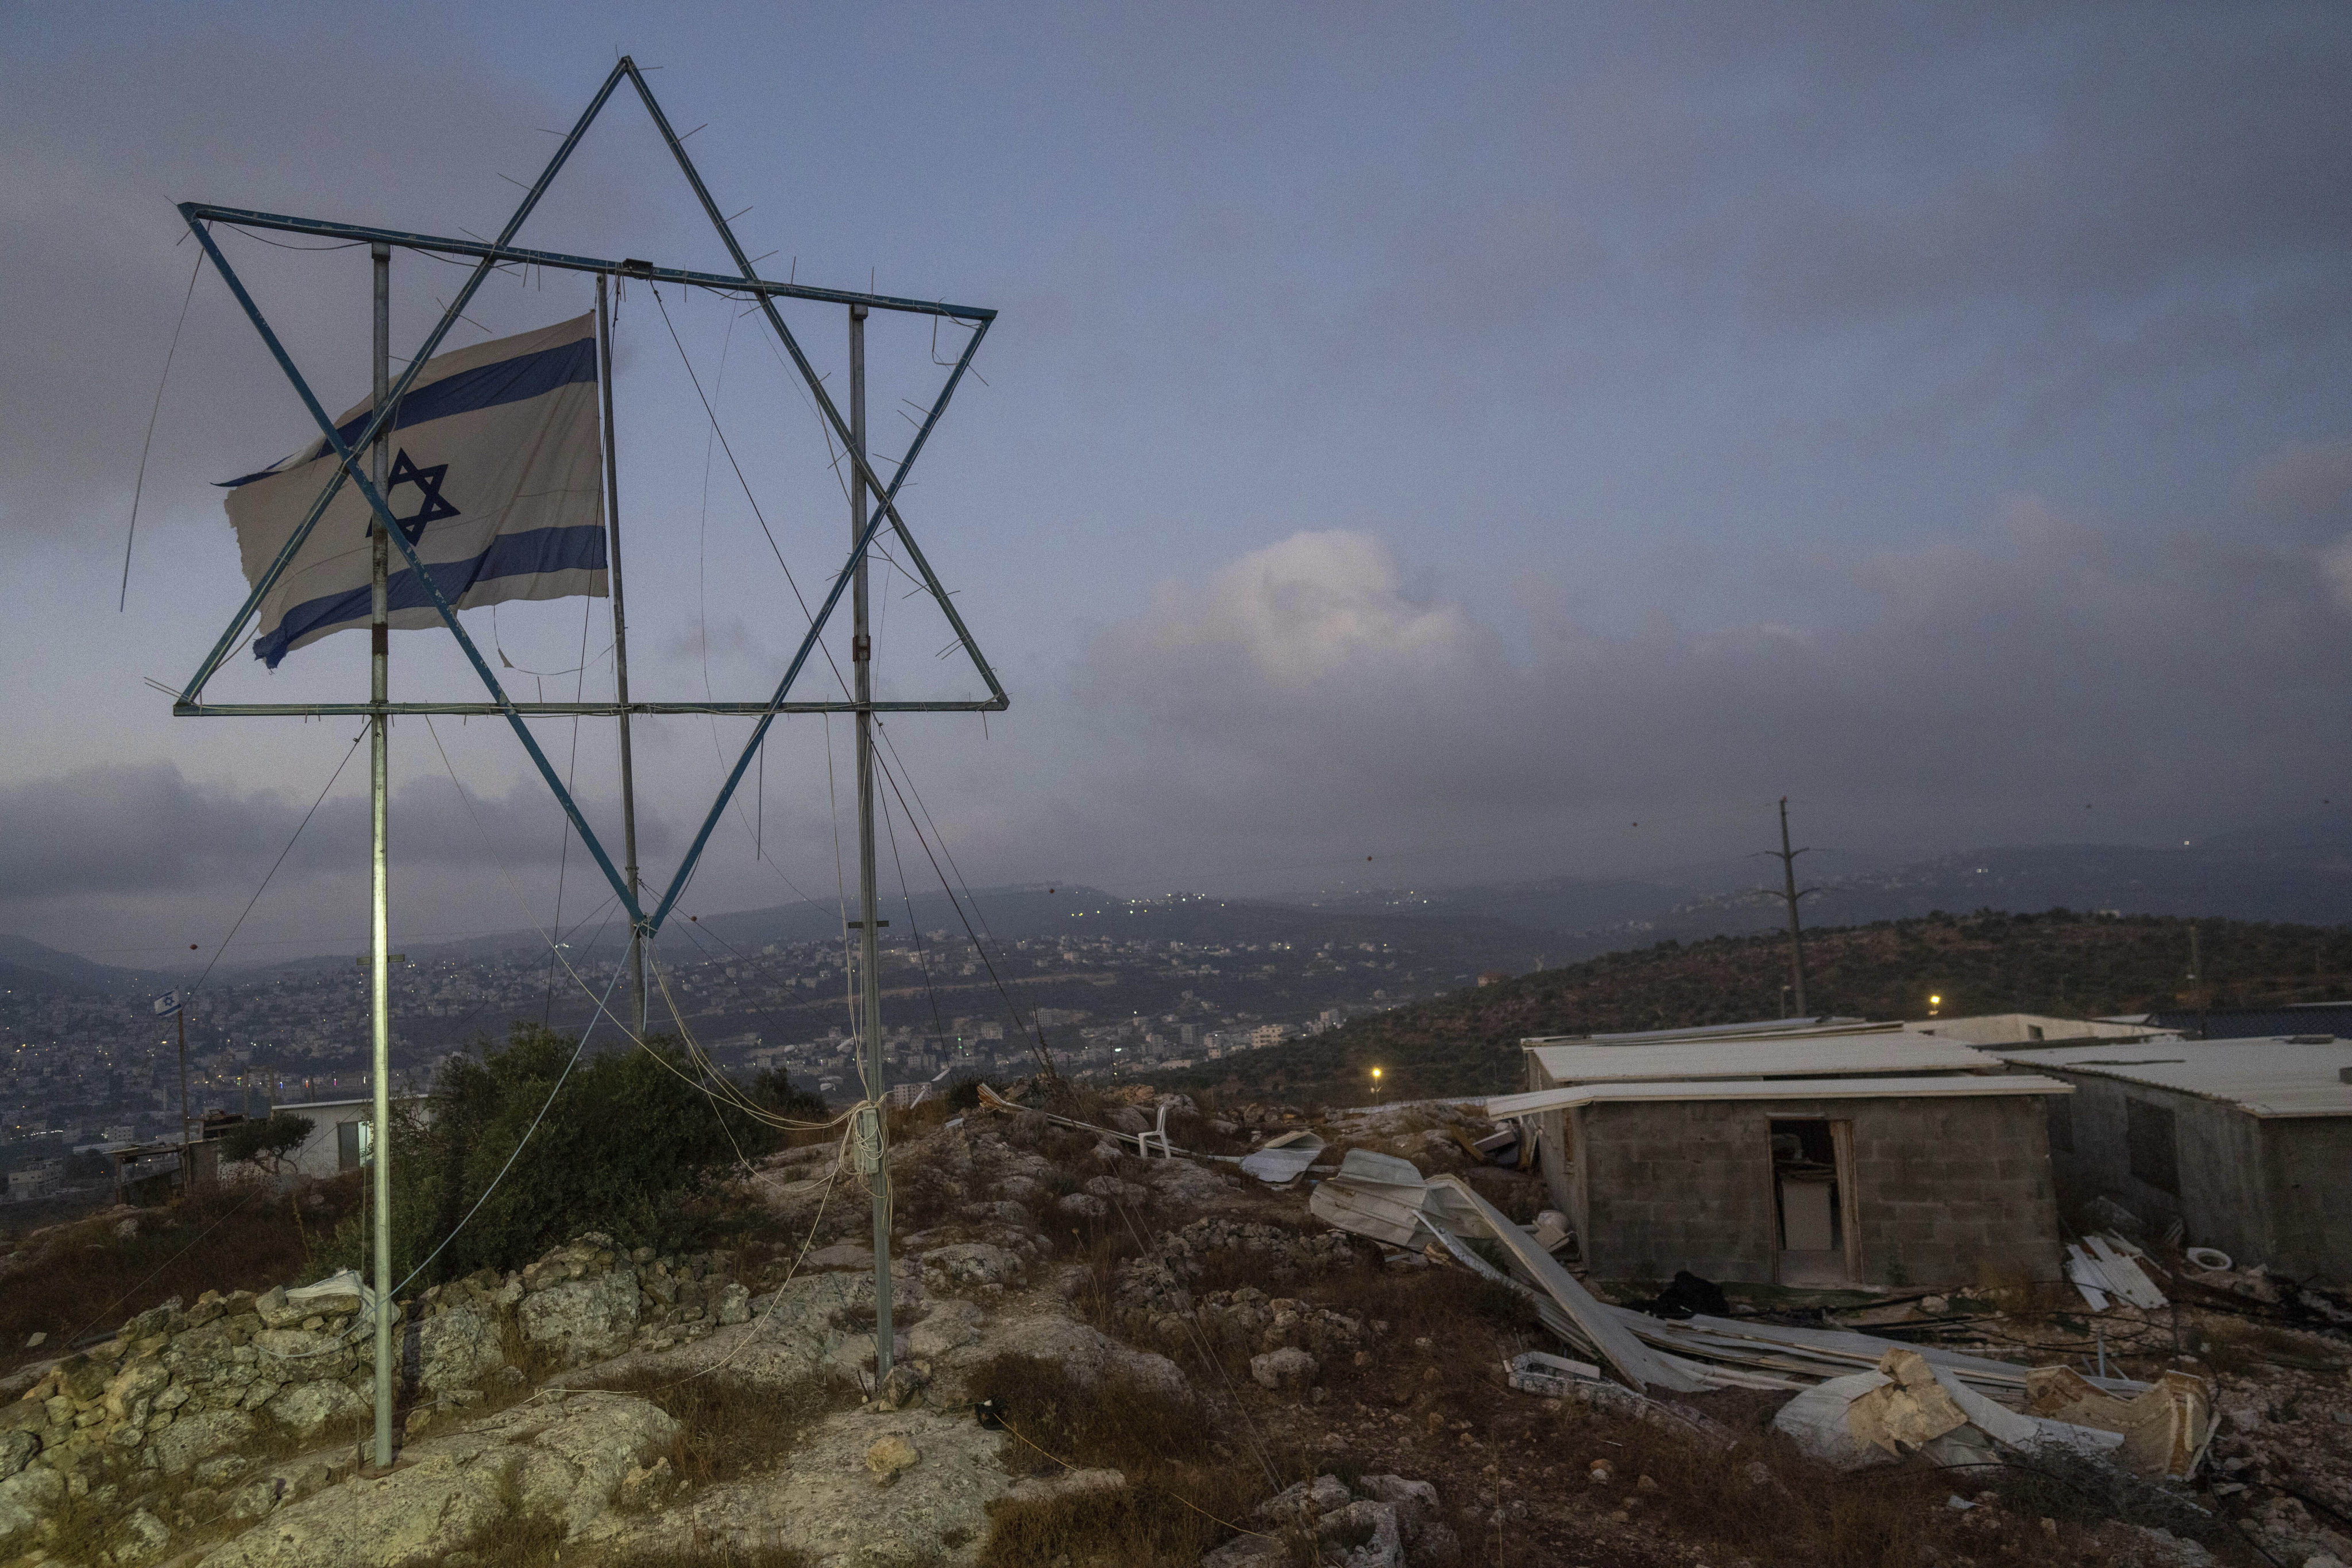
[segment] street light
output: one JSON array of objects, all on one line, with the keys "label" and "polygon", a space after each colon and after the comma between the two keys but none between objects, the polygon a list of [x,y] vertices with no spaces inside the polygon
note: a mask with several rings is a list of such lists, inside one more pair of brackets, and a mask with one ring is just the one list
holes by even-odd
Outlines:
[{"label": "street light", "polygon": [[1928,998],[1930,1016],[1936,1016],[1940,1006],[1942,999],[1940,994],[1931,994]]},{"label": "street light", "polygon": [[1384,1070],[1379,1067],[1373,1067],[1370,1071],[1372,1095],[1376,1101],[1381,1089]]}]

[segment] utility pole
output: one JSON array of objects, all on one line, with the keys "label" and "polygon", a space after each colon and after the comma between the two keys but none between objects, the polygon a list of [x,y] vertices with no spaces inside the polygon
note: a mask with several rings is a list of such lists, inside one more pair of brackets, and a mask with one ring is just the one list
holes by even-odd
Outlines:
[{"label": "utility pole", "polygon": [[2203,982],[2198,927],[2193,921],[2189,923],[2189,977],[2191,994],[2199,1012],[2199,1039],[2210,1039],[2209,999]]},{"label": "utility pole", "polygon": [[1791,848],[1788,819],[1788,800],[1784,795],[1779,802],[1781,849],[1763,852],[1781,861],[1783,871],[1783,897],[1786,901],[1790,948],[1791,980],[1795,1002],[1795,1016],[1810,1016],[1807,995],[1806,975],[1800,914],[1800,900],[1818,889],[1798,889],[1793,869],[1796,858],[1811,850],[1808,848]]},{"label": "utility pole", "polygon": [[[634,785],[625,605],[617,499],[616,438],[614,426],[611,321],[607,274],[599,272],[595,279],[599,352],[599,377],[604,443],[605,497],[608,545],[608,577],[614,641],[616,695],[619,711],[619,749],[625,847],[624,876],[633,897],[640,896]],[[630,963],[634,980],[636,1027],[641,1039],[646,1031],[648,1002],[643,931],[632,924]]]},{"label": "utility pole", "polygon": [[[389,1469],[394,1462],[391,1180],[387,864],[388,678],[388,606],[389,539],[383,519],[371,517],[371,700],[376,710],[371,714],[372,944],[370,965],[373,1166],[373,1171],[375,1320],[374,1459],[378,1469]],[[373,279],[373,405],[380,416],[389,398],[389,244],[377,242],[371,246]],[[390,419],[380,419],[371,455],[372,478],[378,495],[383,496],[389,460]]]},{"label": "utility pole", "polygon": [[[861,554],[855,569],[853,594],[853,657],[855,686],[860,887],[860,971],[867,1107],[860,1116],[868,1122],[863,1138],[871,1163],[873,1246],[875,1250],[877,1394],[891,1371],[894,1344],[889,1246],[891,1216],[880,1003],[871,661],[867,560]],[[856,455],[850,484],[853,547],[864,540],[867,518],[865,478],[866,449],[865,332],[866,305],[849,306],[850,401],[851,445]]]},{"label": "utility pole", "polygon": [[186,995],[180,994],[176,1005],[182,1129],[182,1175],[181,1189],[184,1197],[194,1194],[194,1172],[192,1150],[185,1019]]}]

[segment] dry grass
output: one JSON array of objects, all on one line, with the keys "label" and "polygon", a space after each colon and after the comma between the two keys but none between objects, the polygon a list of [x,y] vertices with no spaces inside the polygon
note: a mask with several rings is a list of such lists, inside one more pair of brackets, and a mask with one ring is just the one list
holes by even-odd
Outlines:
[{"label": "dry grass", "polygon": [[[999,1400],[1007,1429],[1001,1459],[1014,1474],[1054,1474],[1069,1466],[1118,1468],[1131,1483],[1127,1489],[1054,1502],[992,1504],[992,1531],[980,1558],[985,1568],[1024,1568],[1066,1559],[1072,1564],[1117,1564],[1120,1568],[1190,1568],[1246,1520],[1250,1510],[1273,1490],[1254,1444],[1243,1434],[1221,1435],[1221,1423],[1195,1402],[1172,1398],[1153,1387],[1108,1379],[1090,1386],[1076,1381],[1057,1363],[1022,1356],[1002,1356],[976,1370],[971,1382],[974,1398]],[[1307,1473],[1303,1464],[1276,1459],[1276,1474]]]},{"label": "dry grass", "polygon": [[[191,1304],[205,1291],[264,1290],[303,1275],[313,1246],[323,1240],[359,1203],[360,1184],[354,1175],[314,1185],[298,1194],[275,1194],[265,1182],[238,1182],[200,1191],[182,1204],[126,1215],[120,1210],[45,1233],[0,1289],[0,1371],[63,1351],[78,1335],[113,1329],[128,1318],[174,1297]],[[36,1331],[49,1335],[41,1350],[26,1352],[23,1342]],[[116,1229],[127,1216],[136,1218],[135,1235],[120,1236]]]},{"label": "dry grass", "polygon": [[762,1546],[740,1550],[730,1547],[718,1546],[635,1551],[607,1561],[604,1568],[808,1568],[810,1559],[798,1550],[774,1546]]},{"label": "dry grass", "polygon": [[849,1396],[811,1382],[781,1391],[716,1374],[682,1380],[655,1373],[641,1373],[626,1378],[597,1384],[601,1389],[639,1396],[658,1406],[680,1425],[668,1456],[674,1473],[689,1487],[721,1482],[766,1468],[781,1458],[808,1427],[829,1412],[855,1404]]}]

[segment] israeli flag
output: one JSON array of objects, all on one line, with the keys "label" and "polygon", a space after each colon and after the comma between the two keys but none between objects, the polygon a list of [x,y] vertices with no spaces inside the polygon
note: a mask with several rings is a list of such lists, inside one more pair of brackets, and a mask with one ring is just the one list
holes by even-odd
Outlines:
[{"label": "israeli flag", "polygon": [[[585,315],[540,331],[472,345],[427,361],[404,397],[392,426],[384,500],[440,591],[456,607],[606,594],[606,550],[601,508],[601,447],[593,317]],[[287,653],[341,629],[365,627],[371,616],[370,508],[348,479],[262,605],[254,653],[274,669]],[[315,502],[337,467],[331,446],[323,437],[272,468],[227,482],[226,506],[248,583],[257,583]],[[429,595],[394,546],[388,585],[389,623],[397,629],[439,626]],[[345,444],[356,443],[373,410],[363,402],[337,421]]]},{"label": "israeli flag", "polygon": [[152,1000],[152,1013],[157,1016],[169,1016],[179,1011],[182,1005],[181,994],[175,989],[155,996]]}]

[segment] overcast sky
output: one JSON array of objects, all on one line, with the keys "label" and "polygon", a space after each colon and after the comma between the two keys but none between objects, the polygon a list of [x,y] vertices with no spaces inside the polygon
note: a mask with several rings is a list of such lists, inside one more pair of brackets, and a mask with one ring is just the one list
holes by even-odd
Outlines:
[{"label": "overcast sky", "polygon": [[[636,57],[765,270],[1003,312],[906,494],[906,513],[1014,698],[1010,713],[893,721],[901,765],[970,879],[1255,892],[1643,869],[1757,848],[1784,793],[1811,837],[1883,854],[2084,838],[2150,843],[2307,818],[2343,776],[2352,654],[2351,23],[2340,6],[12,6],[0,23],[1,570],[14,592],[0,630],[0,927],[121,963],[217,946],[350,749],[355,723],[176,719],[147,679],[181,684],[244,591],[215,482],[268,464],[314,434],[217,277],[195,263],[173,203],[191,199],[445,233],[494,233],[622,49]],[[756,317],[633,286],[615,331],[635,692],[763,696],[805,623],[767,537],[809,595],[838,563],[846,513],[818,426]],[[450,721],[394,730],[395,940],[544,923],[593,917],[602,891],[503,725]],[[710,911],[833,892],[850,799],[846,728],[788,721],[683,907]],[[625,90],[520,242],[722,269],[723,253]],[[359,948],[364,934],[364,755],[344,771],[236,939],[246,957]],[[223,244],[331,407],[365,395],[366,253],[288,251],[224,230]],[[648,874],[665,880],[745,728],[668,718],[638,730]],[[467,616],[524,694],[610,689],[605,607],[570,601]],[[895,695],[973,690],[935,611],[888,570],[877,590],[878,664]],[[872,337],[876,447],[895,456],[961,336],[878,318]],[[362,695],[364,636],[341,635],[266,673],[240,652],[213,689],[221,700]],[[494,279],[451,342],[541,327],[589,308],[582,279]],[[615,815],[611,725],[541,728],[600,824]],[[406,253],[394,262],[394,352],[420,340],[461,272]],[[473,695],[445,632],[395,636],[395,695]],[[843,314],[806,306],[790,320],[838,389]],[[151,408],[156,410],[127,599],[117,613],[125,537]],[[713,441],[690,363],[743,470]],[[907,880],[931,873],[902,822]]]}]

